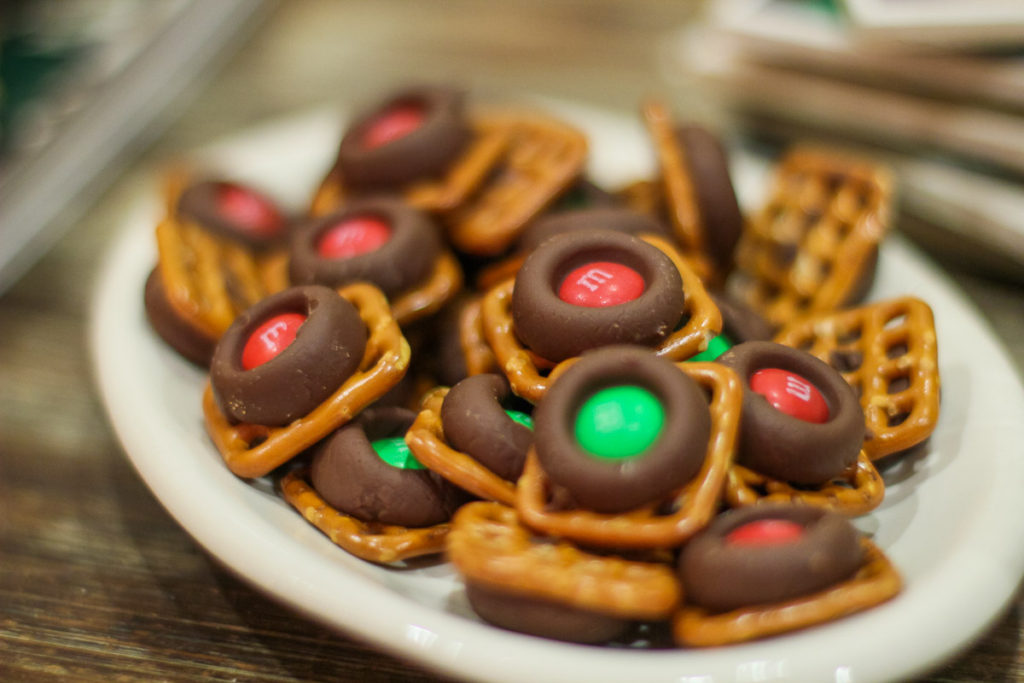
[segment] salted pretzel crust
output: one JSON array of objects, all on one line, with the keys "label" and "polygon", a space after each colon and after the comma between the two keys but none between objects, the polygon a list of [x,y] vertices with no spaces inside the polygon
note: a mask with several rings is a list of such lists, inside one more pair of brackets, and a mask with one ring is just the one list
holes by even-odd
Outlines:
[{"label": "salted pretzel crust", "polygon": [[218,406],[208,380],[203,395],[203,409],[207,431],[230,470],[240,477],[251,478],[263,476],[292,458],[356,416],[364,407],[384,394],[402,379],[409,365],[410,347],[390,312],[385,296],[374,285],[356,283],[338,289],[339,294],[355,306],[368,331],[366,348],[358,369],[326,400],[308,414],[283,427],[273,427],[248,423],[232,424]]},{"label": "salted pretzel crust", "polygon": [[680,143],[676,134],[673,120],[666,106],[659,101],[649,100],[642,105],[642,115],[656,151],[663,188],[664,208],[668,215],[675,237],[683,252],[694,263],[694,269],[704,281],[720,281],[722,273],[717,273],[707,254],[705,234],[706,228],[686,158],[686,151]]},{"label": "salted pretzel crust", "polygon": [[639,179],[628,183],[614,191],[614,195],[629,208],[646,215],[660,219],[664,219],[664,188],[661,182],[651,179]]},{"label": "salted pretzel crust", "polygon": [[430,275],[423,283],[394,297],[391,303],[392,314],[399,325],[403,326],[437,312],[461,290],[463,282],[463,272],[451,250],[443,249],[436,259]]},{"label": "salted pretzel crust", "polygon": [[405,435],[405,440],[413,454],[420,463],[461,488],[481,498],[511,505],[515,498],[515,484],[501,478],[473,457],[449,446],[444,436],[441,415],[441,406],[449,391],[449,387],[437,387],[426,395],[417,416]]},{"label": "salted pretzel crust", "polygon": [[476,502],[465,505],[456,512],[447,541],[447,555],[457,570],[467,581],[482,584],[499,590],[533,597],[622,618],[652,620],[667,619],[680,601],[679,584],[671,567],[665,564],[633,561],[618,557],[588,553],[563,540],[539,540],[525,527],[519,523],[512,508],[493,502]]},{"label": "salted pretzel crust", "polygon": [[771,478],[734,462],[728,474],[725,489],[725,500],[730,507],[741,507],[768,502],[802,503],[829,509],[847,516],[856,516],[867,513],[879,506],[884,498],[885,490],[884,481],[865,451],[861,450],[857,460],[838,477],[815,489],[797,488],[786,482]]},{"label": "salted pretzel crust", "polygon": [[[506,127],[493,125],[487,120],[474,120],[471,124],[474,130],[474,135],[468,146],[440,177],[416,181],[402,190],[402,196],[411,205],[426,212],[439,213],[453,210],[461,204],[486,181],[488,175],[501,158],[511,138],[511,131]],[[347,199],[347,194],[340,171],[335,167],[323,180],[315,193],[311,203],[310,214],[314,217],[325,215],[341,207]]]},{"label": "salted pretzel crust", "polygon": [[475,295],[465,303],[459,313],[457,322],[459,337],[459,343],[468,376],[496,371],[497,363],[484,335],[482,319],[482,297]]},{"label": "salted pretzel crust", "polygon": [[[538,532],[568,539],[593,547],[644,549],[677,547],[706,526],[718,510],[724,485],[734,456],[742,401],[742,384],[733,370],[721,364],[706,362],[682,362],[675,365],[710,393],[711,432],[703,464],[698,474],[667,501],[660,500],[623,514],[606,514],[580,509],[558,511],[548,509],[550,483],[540,466],[534,447],[529,451],[523,473],[516,487],[515,507],[523,523]],[[657,512],[667,502],[671,503],[671,511],[662,515]]]},{"label": "salted pretzel crust", "polygon": [[[556,364],[538,357],[522,345],[515,333],[511,310],[514,281],[512,277],[485,293],[481,308],[484,334],[499,366],[508,379],[514,393],[534,403],[541,399],[552,381],[565,370],[571,358]],[[682,361],[707,349],[712,339],[722,331],[721,313],[687,260],[667,241],[657,236],[648,234],[640,237],[667,255],[675,265],[682,279],[684,295],[684,306],[681,318],[687,322],[663,340],[654,350],[656,354],[674,361]]]},{"label": "salted pretzel crust", "polygon": [[420,556],[441,553],[445,547],[445,539],[450,529],[449,522],[422,528],[410,528],[373,522],[365,522],[336,510],[319,495],[308,482],[308,468],[304,467],[289,472],[281,479],[280,489],[284,499],[307,520],[325,534],[334,543],[356,557],[379,564],[388,564]]},{"label": "salted pretzel crust", "polygon": [[720,614],[713,614],[691,605],[684,605],[673,618],[673,635],[677,644],[684,647],[708,647],[738,643],[791,631],[838,619],[875,606],[889,600],[902,590],[902,580],[898,572],[881,550],[867,538],[861,538],[861,544],[865,557],[864,563],[852,578],[835,586],[811,595],[777,604],[744,608]]},{"label": "salted pretzel crust", "polygon": [[588,145],[586,137],[578,130],[566,123],[539,113],[502,111],[480,116],[488,125],[510,131],[510,141],[495,168],[497,172],[475,194],[444,217],[451,242],[460,252],[488,256],[499,254],[511,245],[527,222],[536,216],[565,190],[581,172],[587,155]]},{"label": "salted pretzel crust", "polygon": [[[804,350],[836,368],[859,395],[870,436],[863,447],[872,461],[908,449],[924,441],[934,430],[939,417],[941,388],[934,318],[930,305],[915,297],[906,296],[838,312],[803,318],[788,325],[779,332],[774,341]],[[899,380],[907,382],[905,389],[893,383]]]},{"label": "salted pretzel crust", "polygon": [[780,161],[768,199],[754,215],[750,216],[736,250],[736,276],[737,294],[771,323],[780,326],[804,314],[836,310],[848,302],[864,272],[872,267],[878,245],[887,231],[890,220],[891,178],[881,166],[832,151],[797,146]]}]

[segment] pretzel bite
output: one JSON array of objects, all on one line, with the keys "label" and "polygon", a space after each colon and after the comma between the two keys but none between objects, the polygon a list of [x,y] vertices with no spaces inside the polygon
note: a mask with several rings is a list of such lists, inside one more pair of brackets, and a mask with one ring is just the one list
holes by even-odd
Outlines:
[{"label": "pretzel bite", "polygon": [[766,637],[830,621],[877,605],[899,593],[903,582],[884,554],[839,514],[811,506],[787,504],[765,504],[723,513],[682,548],[677,567],[686,601],[673,618],[673,634],[679,646],[716,646]]},{"label": "pretzel bite", "polygon": [[210,373],[211,385],[219,407],[234,421],[276,426],[285,425],[316,407],[335,391],[357,368],[365,350],[367,332],[354,306],[327,287],[312,285],[291,288],[263,300],[240,316],[219,342],[213,356]]},{"label": "pretzel bite", "polygon": [[[743,385],[743,405],[739,447],[727,489],[727,500],[734,505],[743,505],[762,500],[795,500],[822,505],[851,514],[860,514],[876,507],[884,497],[884,483],[862,448],[866,432],[863,412],[855,393],[838,372],[826,363],[803,351],[772,342],[753,341],[737,345],[721,356],[719,362],[735,370]],[[758,495],[757,488],[765,492],[763,498]]]},{"label": "pretzel bite", "polygon": [[634,237],[606,229],[562,234],[548,240],[529,255],[517,275],[513,293],[512,310],[516,333],[525,345],[542,358],[556,362],[600,346],[629,343],[653,346],[666,339],[681,318],[684,302],[681,278],[672,261],[658,249]]}]

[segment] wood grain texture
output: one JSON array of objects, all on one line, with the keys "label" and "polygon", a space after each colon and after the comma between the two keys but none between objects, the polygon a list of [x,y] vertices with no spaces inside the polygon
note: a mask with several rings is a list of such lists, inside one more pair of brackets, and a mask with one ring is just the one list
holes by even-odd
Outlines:
[{"label": "wood grain texture", "polygon": [[[270,117],[317,103],[364,100],[401,81],[442,78],[491,92],[526,91],[575,99],[635,114],[641,96],[673,88],[673,104],[699,117],[709,113],[706,103],[658,70],[659,39],[694,15],[697,5],[647,0],[641,2],[510,0],[501,3],[338,2],[303,0],[281,4],[205,90],[181,108],[180,116],[108,192],[96,197],[65,239],[0,300],[0,681],[43,680],[437,681],[445,679],[332,632],[257,593],[210,558],[162,509],[127,462],[106,422],[93,385],[86,344],[89,298],[95,273],[127,203],[152,181],[151,171],[179,153]],[[920,681],[1024,680],[1023,601],[1019,595],[1010,610],[968,651]],[[1024,367],[1021,324],[1024,290],[958,272],[961,283],[1008,345],[1018,366]]]}]

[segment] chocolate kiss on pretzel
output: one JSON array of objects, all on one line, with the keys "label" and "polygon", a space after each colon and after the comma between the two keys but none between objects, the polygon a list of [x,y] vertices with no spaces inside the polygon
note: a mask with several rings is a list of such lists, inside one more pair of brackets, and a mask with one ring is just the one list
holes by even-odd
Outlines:
[{"label": "chocolate kiss on pretzel", "polygon": [[[168,178],[166,188],[167,215],[156,227],[158,258],[156,272],[160,283],[153,283],[147,292],[147,310],[157,332],[175,348],[180,348],[180,335],[202,339],[211,348],[239,313],[269,294],[287,286],[281,268],[282,250],[274,247],[282,240],[287,225],[282,213],[270,199],[252,188],[224,181],[191,182],[183,173],[175,173]],[[208,359],[195,354],[191,358],[204,364]],[[191,352],[203,346],[191,344]]]},{"label": "chocolate kiss on pretzel", "polygon": [[460,290],[462,282],[462,272],[454,256],[443,246],[438,226],[430,216],[394,197],[375,197],[351,202],[338,210],[311,220],[293,232],[289,252],[289,274],[294,284],[320,284],[336,287],[357,281],[365,281],[377,286],[390,298],[393,315],[403,325],[437,311]]},{"label": "chocolate kiss on pretzel", "polygon": [[497,503],[475,502],[464,506],[456,513],[447,542],[447,555],[464,580],[470,604],[483,619],[500,627],[555,639],[588,643],[607,642],[623,634],[634,621],[654,621],[667,619],[679,601],[679,586],[670,568],[666,565],[586,552],[563,540],[536,537],[517,521],[515,510]]},{"label": "chocolate kiss on pretzel", "polygon": [[[534,411],[536,443],[529,455],[516,491],[516,508],[523,523],[540,533],[566,538],[590,547],[650,549],[677,547],[706,525],[719,509],[721,493],[734,454],[740,414],[741,386],[734,371],[717,363],[691,362],[672,363],[644,349],[625,349],[621,347],[590,352],[574,363],[553,385],[552,392],[568,377],[567,392],[583,402],[575,419],[571,408],[549,404],[547,395]],[[583,433],[583,445],[566,444],[579,420],[586,424],[621,424],[625,435],[633,422],[656,448],[687,452],[700,445],[696,471],[688,475],[692,462],[680,474],[673,465],[666,469],[644,466],[645,448],[632,464],[624,454],[636,449],[616,437]],[[555,433],[554,442],[574,451],[612,449],[609,453],[593,456],[580,452],[572,460],[577,463],[591,457],[590,470],[597,470],[597,477],[584,475],[582,489],[569,478],[566,467],[557,465],[559,481],[557,485],[545,470],[560,456],[554,452],[546,467],[541,461],[538,449],[551,443],[549,432]],[[649,497],[641,493],[643,482],[629,481],[633,500],[648,499],[623,512],[601,512],[564,500],[581,495],[605,510],[622,494],[614,478],[623,465],[635,465],[659,479],[648,491]],[[676,384],[676,379],[709,396],[710,404],[701,396],[697,406],[687,414],[668,413],[661,401],[660,383]],[[569,376],[579,365],[582,374],[591,363],[602,365],[594,384],[573,382]],[[711,421],[695,435],[683,438],[686,443],[674,442],[681,429],[675,422],[700,424],[702,414]],[[575,388],[626,388],[623,404],[616,408],[616,396],[602,396],[602,390],[577,392]],[[624,369],[636,365],[630,361],[645,353],[647,357],[642,363],[648,370],[631,380]],[[664,412],[664,435],[645,416],[655,415]],[[614,416],[634,404],[633,418],[621,420]],[[605,485],[604,497],[610,502],[603,505],[595,485]],[[667,491],[664,483],[670,476],[674,485]],[[616,419],[601,420],[602,413]],[[615,456],[627,458],[616,463]],[[632,473],[623,480],[637,478]]]},{"label": "chocolate kiss on pretzel", "polygon": [[679,645],[691,647],[718,646],[766,637],[826,622],[875,606],[893,597],[901,590],[902,580],[882,552],[839,515],[804,505],[763,505],[722,514],[683,548],[678,566],[686,601],[673,619],[674,638]]},{"label": "chocolate kiss on pretzel", "polygon": [[786,155],[777,167],[773,187],[765,203],[749,220],[736,251],[736,270],[729,284],[732,291],[777,328],[803,315],[828,312],[857,303],[865,295],[873,280],[878,246],[888,229],[890,220],[891,181],[887,172],[878,165],[833,151],[798,147]]},{"label": "chocolate kiss on pretzel", "polygon": [[848,515],[862,514],[878,506],[884,497],[884,485],[880,476],[863,451],[864,421],[856,396],[839,374],[826,364],[809,354],[774,342],[752,341],[735,346],[720,357],[719,362],[735,370],[743,386],[743,404],[739,448],[728,478],[725,493],[726,502],[733,507],[772,501],[794,501],[831,508]]},{"label": "chocolate kiss on pretzel", "polygon": [[732,183],[726,154],[718,139],[709,131],[697,125],[676,126],[664,105],[650,100],[643,106],[643,117],[656,147],[665,208],[681,250],[698,265],[698,272],[708,281],[722,282],[732,266],[734,249],[743,229],[743,219]]},{"label": "chocolate kiss on pretzel", "polygon": [[[696,273],[668,242],[654,235],[635,236],[608,231],[566,233],[549,239],[530,258],[556,245],[555,259],[541,254],[540,268],[531,268],[487,291],[482,306],[483,329],[490,348],[516,394],[534,403],[540,400],[567,360],[556,364],[540,353],[567,353],[611,343],[650,341],[657,354],[673,360],[684,360],[706,350],[721,330],[722,318]],[[520,323],[514,321],[516,292],[520,287],[520,276],[533,278],[532,288],[542,303],[552,304],[546,311],[527,311],[528,325],[535,334],[523,334]],[[622,303],[601,299],[603,288],[615,276],[600,265],[603,260],[624,267],[627,282],[633,281],[633,290],[613,287]],[[598,306],[576,305],[561,299],[561,285],[568,282],[568,296],[582,293],[584,305],[592,287]],[[544,339],[553,335],[567,343],[532,348],[527,339]],[[620,316],[631,309],[635,320],[644,319],[643,327],[629,328]],[[658,297],[663,317],[655,319],[644,302]],[[630,300],[629,295],[637,292],[637,275],[643,283],[644,291]],[[668,281],[681,282],[681,292],[669,291]],[[589,329],[597,331],[598,337],[580,338]],[[560,328],[575,327],[575,333],[567,334]],[[674,309],[681,293],[682,308]],[[656,284],[660,291],[650,292]],[[601,303],[613,303],[602,309]]]},{"label": "chocolate kiss on pretzel", "polygon": [[335,165],[318,188],[312,203],[311,214],[317,216],[332,212],[346,203],[354,195],[397,191],[412,205],[420,209],[437,213],[449,211],[460,205],[485,182],[508,145],[512,131],[506,126],[469,118],[465,112],[463,92],[443,87],[412,87],[398,92],[355,120],[343,136]]},{"label": "chocolate kiss on pretzel", "polygon": [[[387,393],[404,375],[409,365],[410,349],[391,313],[386,299],[379,289],[364,283],[357,283],[338,290],[338,295],[356,308],[365,336],[365,346],[348,375],[343,378],[320,403],[307,412],[280,426],[250,422],[239,422],[228,416],[215,397],[212,375],[203,397],[203,410],[208,433],[231,471],[239,476],[249,478],[262,476],[289,460],[353,418],[366,406]],[[289,352],[294,342],[284,344],[293,332],[297,341],[303,337],[302,328],[317,317],[316,310],[302,309],[298,305],[279,310],[274,308],[271,318],[239,322],[239,328],[258,329],[269,343],[263,352],[251,334],[242,344],[254,346],[254,362],[266,355],[270,359],[253,367],[269,366]],[[244,374],[253,370],[238,371],[244,362],[226,349],[224,361],[232,374]],[[326,361],[314,354],[310,358],[315,366]],[[247,404],[245,415],[255,408]],[[236,345],[231,345],[239,353],[245,352]],[[293,295],[285,291],[287,302]],[[302,372],[318,372],[316,367]],[[224,387],[220,386],[217,391],[223,395]],[[334,383],[317,380],[321,385]],[[228,389],[229,399],[236,397]]]},{"label": "chocolate kiss on pretzel", "polygon": [[927,303],[915,297],[900,297],[838,312],[807,317],[786,326],[774,337],[777,342],[802,349],[833,366],[855,390],[864,412],[868,435],[863,448],[872,461],[904,451],[925,441],[934,430],[939,416],[941,387],[933,313]]},{"label": "chocolate kiss on pretzel", "polygon": [[515,483],[522,471],[526,453],[533,440],[530,416],[504,409],[500,401],[508,399],[509,389],[504,377],[493,374],[481,374],[466,378],[451,388],[437,387],[424,398],[420,412],[406,436],[407,443],[418,460],[463,489],[483,498],[512,505],[515,495]]}]

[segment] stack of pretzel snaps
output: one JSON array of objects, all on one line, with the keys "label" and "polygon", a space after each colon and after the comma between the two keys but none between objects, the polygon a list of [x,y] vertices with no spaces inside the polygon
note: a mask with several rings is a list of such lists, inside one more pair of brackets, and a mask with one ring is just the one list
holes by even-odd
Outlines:
[{"label": "stack of pretzel snaps", "polygon": [[143,295],[153,331],[176,352],[209,371],[196,400],[211,442],[240,484],[259,481],[343,552],[395,571],[448,562],[460,583],[458,599],[493,626],[573,643],[707,647],[777,636],[874,607],[901,591],[900,571],[852,520],[883,504],[887,464],[928,440],[940,417],[940,381],[934,318],[928,303],[911,296],[868,302],[879,247],[891,223],[891,178],[879,163],[832,149],[797,147],[779,160],[762,206],[739,207],[725,146],[710,128],[674,119],[666,104],[649,99],[638,108],[637,123],[648,135],[655,168],[621,187],[603,187],[586,174],[590,140],[571,123],[537,108],[484,103],[453,87],[418,85],[382,94],[343,129],[330,169],[320,169],[299,210],[287,213],[264,193],[230,179],[172,173],[155,237],[158,258]]}]

